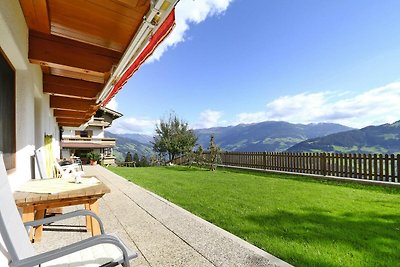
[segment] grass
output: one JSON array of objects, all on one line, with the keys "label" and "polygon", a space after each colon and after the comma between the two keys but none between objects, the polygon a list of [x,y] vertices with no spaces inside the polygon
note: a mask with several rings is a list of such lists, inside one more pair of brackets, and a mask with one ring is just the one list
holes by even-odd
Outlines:
[{"label": "grass", "polygon": [[124,168],[110,168],[112,171],[153,192],[242,238],[268,252],[296,266],[400,266],[400,189],[317,180],[306,177],[245,171],[220,170],[213,172],[197,168],[175,167]]}]

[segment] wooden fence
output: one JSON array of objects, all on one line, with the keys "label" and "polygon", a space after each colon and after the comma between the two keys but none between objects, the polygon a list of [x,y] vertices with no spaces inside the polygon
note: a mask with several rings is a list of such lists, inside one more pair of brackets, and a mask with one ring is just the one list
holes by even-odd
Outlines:
[{"label": "wooden fence", "polygon": [[[394,155],[371,154],[315,153],[296,153],[274,152],[225,152],[221,154],[221,165],[243,167],[267,170],[273,170],[298,173],[315,174],[325,176],[332,176],[354,178],[399,183],[400,159],[400,154]],[[180,164],[187,162],[184,156],[178,159],[173,163]]]}]

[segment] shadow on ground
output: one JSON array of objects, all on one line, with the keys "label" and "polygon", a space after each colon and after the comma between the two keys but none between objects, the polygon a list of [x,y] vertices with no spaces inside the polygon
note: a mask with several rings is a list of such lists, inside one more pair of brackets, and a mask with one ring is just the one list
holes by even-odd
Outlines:
[{"label": "shadow on ground", "polygon": [[[261,231],[257,234],[266,234],[270,237],[284,239],[288,245],[285,252],[279,256],[297,266],[399,266],[400,260],[400,214],[386,215],[373,212],[367,213],[345,213],[338,216],[329,214],[327,210],[308,208],[299,213],[280,211],[268,215],[256,214],[245,217],[251,224]],[[256,244],[274,253],[275,249],[273,244]],[[247,234],[254,234],[253,228]],[[333,260],[328,260],[330,256]]]}]

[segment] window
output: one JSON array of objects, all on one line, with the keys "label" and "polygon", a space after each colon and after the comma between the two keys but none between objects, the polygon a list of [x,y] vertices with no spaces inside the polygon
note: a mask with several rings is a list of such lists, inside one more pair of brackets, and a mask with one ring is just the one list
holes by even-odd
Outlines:
[{"label": "window", "polygon": [[84,138],[89,138],[87,137],[91,138],[93,135],[93,131],[91,130],[87,130],[85,131],[75,131],[75,136],[83,137]]},{"label": "window", "polygon": [[111,156],[112,156],[112,148],[104,148],[104,156],[108,156],[106,157]]},{"label": "window", "polygon": [[16,139],[15,122],[15,72],[14,70],[0,49],[0,151],[2,151],[4,156],[4,162],[7,170],[15,168]]}]

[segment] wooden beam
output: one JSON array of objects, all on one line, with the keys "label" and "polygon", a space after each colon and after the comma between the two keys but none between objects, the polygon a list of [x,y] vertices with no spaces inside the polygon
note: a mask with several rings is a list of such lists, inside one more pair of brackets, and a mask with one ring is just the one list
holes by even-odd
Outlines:
[{"label": "wooden beam", "polygon": [[102,84],[79,80],[57,76],[44,74],[43,77],[43,92],[48,93],[60,95],[77,97],[92,98],[96,98],[97,95],[101,90],[103,86]]},{"label": "wooden beam", "polygon": [[59,123],[66,123],[79,124],[77,123],[81,124],[85,123],[89,120],[80,119],[66,118],[58,118],[55,120]]},{"label": "wooden beam", "polygon": [[60,118],[75,118],[90,119],[91,117],[91,115],[85,112],[79,111],[63,110],[59,109],[55,109],[53,113],[55,117]]},{"label": "wooden beam", "polygon": [[60,109],[71,110],[87,112],[91,112],[94,106],[96,106],[96,100],[92,100],[80,99],[66,97],[56,96],[50,96],[50,107],[55,109],[59,108]]},{"label": "wooden beam", "polygon": [[86,123],[89,120],[75,120],[61,119],[57,119],[57,124],[58,122],[59,126],[64,126],[77,127],[81,126],[81,125]]},{"label": "wooden beam", "polygon": [[[104,84],[106,80],[105,78],[105,74],[104,73],[94,72],[83,72],[81,71],[77,72],[76,69],[72,69],[65,66],[54,66],[54,64],[52,68],[48,67],[50,70],[49,74],[65,77],[92,82],[101,83],[99,84]],[[43,69],[43,65],[41,65],[42,67],[42,71]]]},{"label": "wooden beam", "polygon": [[29,29],[49,34],[50,32],[50,23],[48,10],[47,1],[45,0],[20,0],[20,5],[24,14],[25,19]]},{"label": "wooden beam", "polygon": [[51,68],[47,66],[41,65],[42,72],[45,74],[50,74]]},{"label": "wooden beam", "polygon": [[62,122],[57,124],[60,126],[65,127],[80,127],[82,124],[77,123],[79,124],[73,123]]},{"label": "wooden beam", "polygon": [[87,72],[90,71],[104,73],[111,70],[112,65],[117,64],[122,56],[122,53],[96,46],[65,38],[33,31],[29,31],[29,54],[28,56],[31,63],[39,64],[52,67],[68,66],[71,70]]}]

